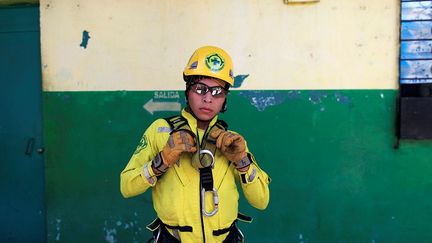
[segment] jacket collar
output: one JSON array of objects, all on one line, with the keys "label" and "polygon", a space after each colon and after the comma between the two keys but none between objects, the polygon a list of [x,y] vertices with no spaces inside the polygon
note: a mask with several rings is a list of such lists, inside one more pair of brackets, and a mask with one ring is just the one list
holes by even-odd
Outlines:
[{"label": "jacket collar", "polygon": [[[197,129],[197,119],[191,114],[184,109],[183,108],[181,115],[187,120],[190,127],[193,132],[196,133]],[[213,117],[209,124],[208,128],[212,127],[216,122],[218,117],[218,115],[214,116],[216,117]]]}]

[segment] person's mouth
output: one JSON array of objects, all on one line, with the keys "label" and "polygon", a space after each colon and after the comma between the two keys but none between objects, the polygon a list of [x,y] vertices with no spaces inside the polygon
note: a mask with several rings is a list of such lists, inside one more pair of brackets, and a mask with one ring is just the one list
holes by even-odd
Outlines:
[{"label": "person's mouth", "polygon": [[213,112],[212,109],[204,107],[203,107],[199,109],[201,110],[200,111],[204,112],[205,113],[212,113]]}]

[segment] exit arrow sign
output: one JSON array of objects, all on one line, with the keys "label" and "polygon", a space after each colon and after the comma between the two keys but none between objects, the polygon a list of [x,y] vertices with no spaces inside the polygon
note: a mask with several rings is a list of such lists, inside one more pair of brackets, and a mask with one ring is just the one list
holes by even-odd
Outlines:
[{"label": "exit arrow sign", "polygon": [[142,107],[146,110],[151,114],[153,115],[154,112],[167,111],[180,111],[181,109],[181,104],[178,102],[154,102],[153,99],[151,99]]}]

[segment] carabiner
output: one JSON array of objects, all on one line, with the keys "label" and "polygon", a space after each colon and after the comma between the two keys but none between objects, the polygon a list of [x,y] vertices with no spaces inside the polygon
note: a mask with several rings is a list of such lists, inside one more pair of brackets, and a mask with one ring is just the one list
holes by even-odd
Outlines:
[{"label": "carabiner", "polygon": [[214,215],[218,212],[218,205],[219,203],[217,191],[214,187],[212,191],[213,193],[214,210],[212,212],[208,212],[206,211],[205,202],[205,190],[206,189],[202,188],[201,195],[201,200],[202,210],[203,214],[209,217],[213,216]]}]

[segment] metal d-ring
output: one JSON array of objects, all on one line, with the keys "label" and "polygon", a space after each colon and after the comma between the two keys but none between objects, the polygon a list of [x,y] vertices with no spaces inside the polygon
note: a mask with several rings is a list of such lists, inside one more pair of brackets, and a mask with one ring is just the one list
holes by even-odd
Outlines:
[{"label": "metal d-ring", "polygon": [[[211,167],[214,168],[214,159],[215,161],[213,153],[209,150],[205,149],[203,149],[199,151],[200,156],[202,154],[206,154],[210,156],[211,158]],[[201,163],[201,162],[199,163],[203,166]]]}]

